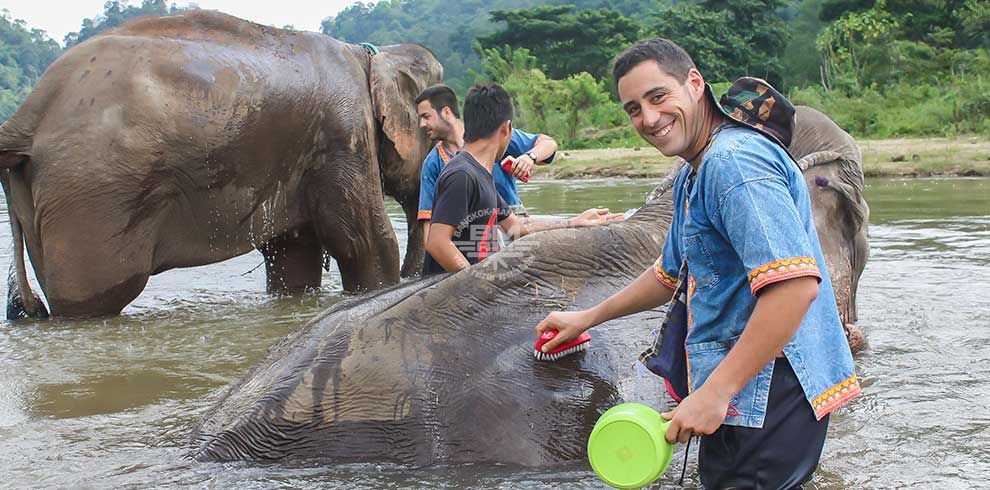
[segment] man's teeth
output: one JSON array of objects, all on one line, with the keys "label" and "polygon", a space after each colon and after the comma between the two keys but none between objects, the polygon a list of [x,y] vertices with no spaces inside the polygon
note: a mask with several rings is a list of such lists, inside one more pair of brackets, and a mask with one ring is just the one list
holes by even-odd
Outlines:
[{"label": "man's teeth", "polygon": [[672,122],[662,127],[653,133],[654,136],[657,136],[662,137],[668,135],[672,129],[673,125],[673,120]]}]

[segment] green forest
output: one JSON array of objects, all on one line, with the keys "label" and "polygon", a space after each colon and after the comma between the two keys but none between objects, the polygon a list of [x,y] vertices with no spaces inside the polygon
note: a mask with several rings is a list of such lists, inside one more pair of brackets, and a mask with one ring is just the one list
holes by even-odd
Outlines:
[{"label": "green forest", "polygon": [[[639,144],[615,100],[609,60],[636,39],[654,36],[667,37],[682,45],[717,91],[744,74],[766,78],[796,102],[821,108],[855,136],[873,138],[973,134],[990,135],[990,0],[557,0],[386,0],[378,2],[358,2],[321,22],[321,32],[345,41],[381,44],[415,42],[430,48],[444,64],[446,82],[462,94],[472,84],[492,79],[504,85],[515,97],[519,127],[554,135],[567,148],[630,146]],[[144,0],[133,5],[125,1],[108,1],[103,12],[81,21],[79,31],[71,33],[60,44],[4,12],[0,18],[0,121],[11,114],[49,63],[65,49],[130,18],[145,15],[165,15],[187,9],[161,0]]]}]

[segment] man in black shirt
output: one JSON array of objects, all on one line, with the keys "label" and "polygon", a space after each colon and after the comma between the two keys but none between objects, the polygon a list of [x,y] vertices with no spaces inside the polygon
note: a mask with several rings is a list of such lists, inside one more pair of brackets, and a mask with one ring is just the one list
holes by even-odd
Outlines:
[{"label": "man in black shirt", "polygon": [[590,209],[574,218],[550,221],[518,217],[510,211],[508,206],[496,190],[492,174],[496,158],[504,153],[512,137],[511,119],[513,110],[510,96],[498,85],[491,84],[473,87],[464,100],[464,148],[450,160],[436,182],[431,223],[426,248],[424,275],[458,271],[482,260],[497,250],[497,225],[510,237],[515,239],[537,231],[570,227],[593,226],[622,219],[622,214],[610,214],[607,209]]}]

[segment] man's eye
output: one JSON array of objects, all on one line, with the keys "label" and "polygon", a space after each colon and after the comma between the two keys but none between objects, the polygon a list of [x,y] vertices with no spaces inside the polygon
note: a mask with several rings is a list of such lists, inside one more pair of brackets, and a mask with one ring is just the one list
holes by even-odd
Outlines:
[{"label": "man's eye", "polygon": [[640,112],[640,108],[638,107],[634,107],[626,110],[628,116],[632,117],[636,115]]},{"label": "man's eye", "polygon": [[657,95],[652,96],[651,101],[652,103],[656,104],[661,102],[664,96],[665,95],[659,94],[655,94]]}]

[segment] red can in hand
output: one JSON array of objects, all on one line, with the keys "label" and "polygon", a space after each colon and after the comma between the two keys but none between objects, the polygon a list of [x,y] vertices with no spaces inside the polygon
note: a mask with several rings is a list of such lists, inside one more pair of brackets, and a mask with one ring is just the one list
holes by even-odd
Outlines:
[{"label": "red can in hand", "polygon": [[[512,176],[512,167],[515,161],[515,159],[511,156],[506,156],[499,165]],[[531,174],[527,172],[520,180],[525,183],[529,181]]]}]

